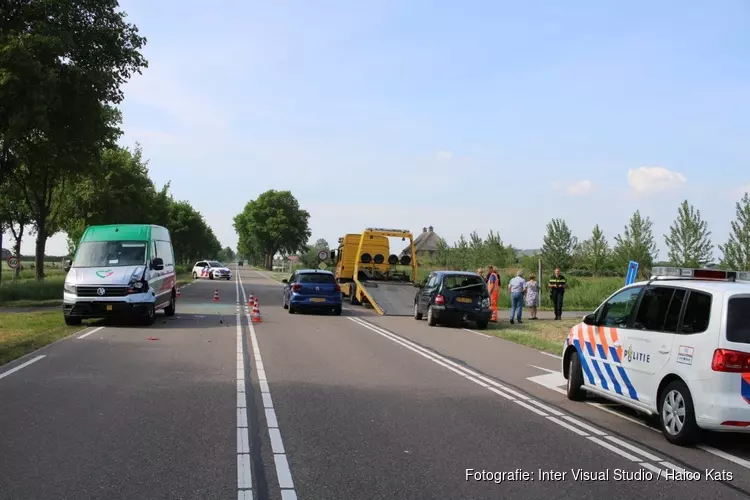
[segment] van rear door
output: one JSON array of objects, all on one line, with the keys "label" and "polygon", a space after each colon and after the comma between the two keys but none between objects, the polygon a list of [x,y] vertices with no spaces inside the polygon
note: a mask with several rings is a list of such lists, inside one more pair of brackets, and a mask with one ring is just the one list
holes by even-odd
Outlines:
[{"label": "van rear door", "polygon": [[484,298],[488,297],[487,285],[479,276],[467,274],[450,274],[444,276],[443,282],[440,293],[445,299],[446,306],[467,312],[474,312],[477,308],[481,307],[481,303]]},{"label": "van rear door", "polygon": [[[744,404],[740,405],[747,408],[749,414],[742,420],[750,420],[750,290],[744,293],[736,293],[729,295],[726,301],[726,321],[723,334],[720,336],[719,347],[714,353],[712,368],[719,375],[716,389],[730,400],[734,399],[737,404],[744,399]],[[737,400],[740,396],[742,400]]]}]

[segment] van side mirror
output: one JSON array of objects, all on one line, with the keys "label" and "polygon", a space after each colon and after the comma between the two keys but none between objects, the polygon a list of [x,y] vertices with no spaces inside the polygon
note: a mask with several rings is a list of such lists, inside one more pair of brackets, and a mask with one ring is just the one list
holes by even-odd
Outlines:
[{"label": "van side mirror", "polygon": [[71,260],[67,259],[66,258],[63,262],[63,268],[66,273],[69,272],[72,266],[72,264]]},{"label": "van side mirror", "polygon": [[596,315],[593,313],[589,314],[588,314],[583,317],[583,323],[587,325],[594,326],[596,326]]},{"label": "van side mirror", "polygon": [[331,250],[330,253],[330,258],[332,262],[335,262],[336,260],[336,252],[335,250]]},{"label": "van side mirror", "polygon": [[157,257],[152,260],[151,265],[151,269],[153,270],[160,271],[164,269],[164,263],[162,258]]},{"label": "van side mirror", "polygon": [[288,279],[282,279],[281,282],[285,284],[289,283],[288,282]]}]

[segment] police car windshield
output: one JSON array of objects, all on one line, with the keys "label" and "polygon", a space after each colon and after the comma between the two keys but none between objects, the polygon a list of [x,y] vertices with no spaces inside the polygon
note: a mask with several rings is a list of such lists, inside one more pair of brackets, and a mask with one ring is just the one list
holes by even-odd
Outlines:
[{"label": "police car windshield", "polygon": [[216,267],[221,268],[225,266],[221,263],[217,261],[209,261],[209,266],[213,268]]},{"label": "police car windshield", "polygon": [[102,267],[122,267],[140,265],[146,264],[146,242],[108,241],[105,242],[82,242],[78,249],[71,267],[81,268]]}]

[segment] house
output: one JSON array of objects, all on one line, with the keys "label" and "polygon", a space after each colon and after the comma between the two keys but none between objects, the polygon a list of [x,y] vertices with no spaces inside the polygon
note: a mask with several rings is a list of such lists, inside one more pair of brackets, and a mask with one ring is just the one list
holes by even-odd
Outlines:
[{"label": "house", "polygon": [[0,250],[0,259],[4,261],[11,257],[12,254],[10,250],[3,248],[1,249]]},{"label": "house", "polygon": [[[424,227],[422,233],[417,236],[414,241],[415,250],[417,257],[433,257],[437,250],[440,240],[440,238],[434,231],[433,225],[428,227]],[[401,253],[401,256],[410,255],[410,247],[406,247]]]}]

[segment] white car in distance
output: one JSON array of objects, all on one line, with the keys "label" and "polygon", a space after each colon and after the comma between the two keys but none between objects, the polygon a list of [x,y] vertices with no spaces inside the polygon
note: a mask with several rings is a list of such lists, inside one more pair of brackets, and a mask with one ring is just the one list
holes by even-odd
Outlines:
[{"label": "white car in distance", "polygon": [[232,274],[230,270],[220,262],[211,260],[197,261],[193,268],[192,275],[193,279],[207,278],[212,280],[215,279],[224,279],[231,280]]}]

